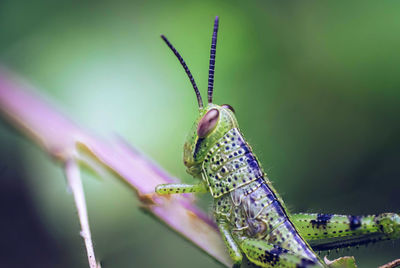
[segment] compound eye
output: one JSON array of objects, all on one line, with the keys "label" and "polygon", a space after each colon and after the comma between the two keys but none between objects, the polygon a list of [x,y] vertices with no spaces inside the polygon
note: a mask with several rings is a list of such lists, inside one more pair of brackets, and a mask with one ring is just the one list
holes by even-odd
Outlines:
[{"label": "compound eye", "polygon": [[235,113],[235,111],[233,107],[227,104],[223,104],[222,107],[225,108],[229,109],[230,110],[234,113]]},{"label": "compound eye", "polygon": [[216,109],[211,109],[206,113],[200,121],[198,125],[197,132],[199,138],[203,138],[207,136],[216,126],[218,121],[219,115],[219,111]]}]

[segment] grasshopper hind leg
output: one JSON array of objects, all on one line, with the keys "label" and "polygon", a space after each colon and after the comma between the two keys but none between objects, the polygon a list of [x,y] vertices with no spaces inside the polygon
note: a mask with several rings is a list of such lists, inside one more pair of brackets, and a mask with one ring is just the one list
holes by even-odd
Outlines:
[{"label": "grasshopper hind leg", "polygon": [[301,256],[289,250],[273,245],[261,240],[251,239],[243,239],[240,244],[242,250],[250,261],[260,267],[276,267],[299,268],[324,267],[321,263],[317,261],[311,260],[303,256]]},{"label": "grasshopper hind leg", "polygon": [[299,230],[303,238],[305,238],[314,250],[326,250],[344,248],[351,246],[363,245],[368,243],[389,240],[395,240],[400,238],[400,214],[392,213],[385,213],[377,215],[361,216],[326,214],[311,214],[300,213],[292,215],[292,220],[294,224]]}]

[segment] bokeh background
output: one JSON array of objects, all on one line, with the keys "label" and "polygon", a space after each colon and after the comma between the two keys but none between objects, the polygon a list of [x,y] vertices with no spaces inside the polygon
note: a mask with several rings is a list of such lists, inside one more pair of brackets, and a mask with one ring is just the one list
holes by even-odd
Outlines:
[{"label": "bokeh background", "polygon": [[[234,107],[242,130],[291,211],[355,214],[368,214],[400,211],[400,130],[399,125],[400,103],[400,2],[373,2],[223,1],[32,1],[6,0],[0,2],[0,63],[35,84],[40,95],[49,100],[62,112],[85,128],[104,136],[116,133],[157,162],[175,176],[190,181],[182,163],[182,147],[186,134],[196,117],[197,107],[195,96],[188,79],[175,57],[159,37],[162,32],[169,38],[186,60],[203,94],[206,90],[212,26],[215,15],[220,15],[214,100],[217,104],[228,103]],[[68,192],[61,168],[53,163],[47,155],[2,120],[0,124],[0,267],[88,267],[72,197]],[[189,243],[141,212],[133,192],[112,176],[99,178],[84,172],[83,177],[96,252],[104,267],[221,267]],[[331,253],[330,257],[355,255],[360,267],[375,267],[399,257],[400,245],[398,241]],[[211,199],[206,196],[199,199],[200,205],[208,209]]]}]

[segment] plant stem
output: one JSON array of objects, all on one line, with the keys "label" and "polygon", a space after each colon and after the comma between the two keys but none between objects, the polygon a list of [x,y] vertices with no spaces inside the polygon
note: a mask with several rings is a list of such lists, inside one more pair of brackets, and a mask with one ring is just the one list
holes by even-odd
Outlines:
[{"label": "plant stem", "polygon": [[192,202],[191,195],[184,195],[165,197],[154,195],[155,185],[178,181],[146,157],[135,150],[120,138],[109,141],[96,137],[66,118],[35,94],[32,87],[13,74],[0,67],[0,112],[9,123],[18,129],[38,145],[53,158],[65,166],[70,186],[73,190],[82,227],[82,234],[86,245],[90,267],[95,267],[94,253],[91,240],[83,192],[79,185],[76,161],[82,162],[95,170],[100,170],[98,165],[111,171],[133,189],[134,189],[143,207],[157,219],[165,224],[219,262],[227,266],[233,266],[228,254],[215,224],[200,210]]}]

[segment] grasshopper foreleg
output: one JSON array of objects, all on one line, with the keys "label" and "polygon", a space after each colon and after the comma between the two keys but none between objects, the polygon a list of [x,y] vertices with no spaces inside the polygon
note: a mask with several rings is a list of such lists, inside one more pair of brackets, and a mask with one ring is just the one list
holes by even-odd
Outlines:
[{"label": "grasshopper foreleg", "polygon": [[156,194],[172,194],[193,193],[206,193],[208,190],[203,182],[201,182],[197,184],[179,184],[181,183],[173,184],[162,184],[157,186],[155,190]]},{"label": "grasshopper foreleg", "polygon": [[222,236],[223,239],[228,249],[228,252],[234,263],[234,267],[240,267],[242,260],[243,257],[239,246],[233,238],[231,234],[229,225],[224,221],[222,220],[218,220],[218,227]]}]

